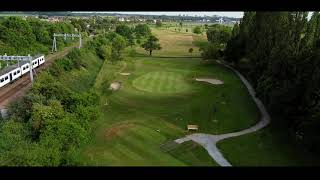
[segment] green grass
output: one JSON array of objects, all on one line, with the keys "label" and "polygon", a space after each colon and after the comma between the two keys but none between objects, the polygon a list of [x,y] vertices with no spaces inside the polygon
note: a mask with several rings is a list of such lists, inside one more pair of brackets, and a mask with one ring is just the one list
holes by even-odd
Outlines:
[{"label": "green grass", "polygon": [[196,166],[219,166],[208,154],[206,150],[204,148],[197,144],[192,141],[188,141],[178,145],[178,147],[177,147],[172,150],[168,151],[171,155],[177,159],[180,159],[184,161],[187,165]]},{"label": "green grass", "polygon": [[235,166],[309,166],[320,165],[319,157],[316,156],[302,148],[301,145],[299,145],[287,134],[282,130],[287,127],[276,126],[272,124],[270,126],[257,132],[230,139],[223,140],[217,144],[219,149],[223,152],[224,156]]},{"label": "green grass", "polygon": [[[105,62],[99,74],[95,85],[101,96],[101,110],[105,115],[95,123],[96,134],[94,140],[83,152],[83,165],[167,165],[171,166],[192,165],[213,165],[212,161],[208,161],[210,157],[205,150],[198,147],[184,154],[178,155],[179,150],[175,153],[162,152],[159,146],[169,140],[173,140],[185,136],[186,124],[193,123],[200,125],[200,132],[218,133],[230,132],[245,128],[255,123],[257,116],[257,111],[245,88],[235,74],[217,64],[209,66],[203,64],[201,60],[196,58],[191,59],[185,58],[172,58],[126,57],[126,63],[116,64]],[[149,87],[140,81],[148,76],[157,77],[158,87],[151,91],[141,90],[135,87],[134,82],[142,83],[144,87]],[[216,78],[225,81],[224,85],[216,86],[192,80],[195,75]],[[160,89],[163,93],[159,93],[159,88],[171,78],[178,75],[177,85],[172,85],[175,92],[167,93],[168,89]],[[118,91],[111,93],[106,89],[112,81],[122,81],[122,88]],[[132,73],[129,77],[119,75],[119,71]],[[176,91],[182,82],[187,89]],[[212,109],[213,104],[218,110],[213,116]],[[113,137],[110,132],[117,132]],[[110,105],[104,105],[106,101]],[[219,120],[214,123],[214,119]]]},{"label": "green grass", "polygon": [[[202,42],[206,41],[206,36],[202,35],[198,35],[191,33],[182,33],[164,29],[162,28],[150,28],[152,29],[152,33],[159,38],[162,49],[153,51],[153,56],[156,57],[189,57],[187,58],[194,57],[200,57],[200,54],[199,47],[194,44],[195,41],[202,41]],[[144,55],[148,55],[148,51],[147,53],[143,48],[139,47],[137,47],[137,52]],[[188,50],[193,47],[193,53],[189,53]]]},{"label": "green grass", "polygon": [[[199,132],[218,134],[237,131],[247,128],[255,124],[260,115],[256,106],[239,78],[230,70],[218,64],[206,64],[199,57],[199,52],[191,54],[187,51],[189,47],[198,48],[206,44],[203,37],[190,34],[169,31],[154,28],[153,32],[159,37],[163,50],[153,52],[155,56],[140,55],[145,53],[143,49],[136,47],[137,54],[124,57],[124,61],[119,63],[113,63],[105,61],[94,82],[94,88],[101,97],[101,105],[102,117],[93,123],[94,134],[90,143],[82,149],[81,158],[82,165],[135,166],[218,166],[201,146],[191,142],[186,142],[169,151],[163,151],[160,146],[169,141],[185,136],[187,124],[199,124]],[[249,166],[282,165],[302,165],[313,164],[312,156],[289,144],[288,139],[283,136],[281,129],[275,129],[270,127],[255,133],[218,142],[218,147],[222,149],[224,156],[235,166],[245,165]],[[213,85],[206,83],[194,81],[194,77],[206,77],[218,79],[223,81],[224,85]],[[109,84],[115,81],[123,82],[120,90],[113,92],[108,90]],[[121,76],[120,72],[132,73],[128,76]],[[76,84],[77,79],[68,81],[71,84]]]},{"label": "green grass", "polygon": [[[137,55],[124,56],[124,61],[118,63],[104,62],[94,84],[95,90],[100,94],[102,117],[94,122],[95,134],[90,144],[83,148],[81,158],[82,165],[112,165],[121,166],[125,165],[178,166],[208,166],[217,165],[202,147],[191,142],[181,144],[169,152],[162,151],[160,147],[163,143],[185,136],[187,124],[198,124],[200,128],[199,132],[217,134],[236,131],[246,128],[256,123],[259,114],[245,87],[237,76],[228,69],[218,64],[205,64],[197,55],[188,53],[188,47],[197,48],[195,42],[204,41],[202,37],[194,38],[192,36],[174,32],[169,33],[165,31],[152,29],[163,43],[163,49],[154,53],[153,57]],[[194,77],[209,77],[219,79],[226,82],[222,85],[214,85],[195,81]],[[122,86],[119,91],[111,92],[108,88],[113,81],[122,81]],[[119,75],[120,72],[132,73],[128,76]],[[141,49],[137,48],[137,53],[145,53]],[[213,114],[213,108],[218,110]]]},{"label": "green grass", "polygon": [[191,88],[191,87],[186,81],[183,74],[182,73],[174,72],[163,71],[160,71],[156,72],[150,72],[135,79],[132,83],[134,87],[140,90],[156,93],[169,93],[188,92]]}]

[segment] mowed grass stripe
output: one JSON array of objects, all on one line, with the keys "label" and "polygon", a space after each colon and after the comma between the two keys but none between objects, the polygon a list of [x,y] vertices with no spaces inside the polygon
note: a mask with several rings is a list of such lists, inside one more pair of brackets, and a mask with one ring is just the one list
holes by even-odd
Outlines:
[{"label": "mowed grass stripe", "polygon": [[133,80],[132,85],[137,89],[149,92],[158,93],[173,93],[186,92],[190,91],[191,87],[190,88],[191,85],[184,79],[184,75],[177,72],[173,72],[162,71],[158,72],[151,72],[143,75]]}]

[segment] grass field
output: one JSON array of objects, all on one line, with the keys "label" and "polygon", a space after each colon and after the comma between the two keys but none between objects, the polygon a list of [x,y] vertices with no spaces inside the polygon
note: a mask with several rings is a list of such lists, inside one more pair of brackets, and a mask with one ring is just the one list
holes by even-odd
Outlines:
[{"label": "grass field", "polygon": [[182,73],[163,71],[159,71],[157,72],[151,72],[137,78],[132,82],[133,87],[137,88],[137,89],[149,92],[158,93],[173,93],[186,92],[190,91],[190,90],[192,86],[189,85],[185,79],[183,74]]},{"label": "grass field", "polygon": [[[227,69],[217,64],[208,65],[187,52],[189,47],[197,48],[191,35],[152,29],[154,33],[158,36],[164,49],[154,53],[152,57],[147,55],[131,56],[126,56],[123,62],[113,64],[107,61],[103,65],[96,79],[95,88],[101,97],[101,109],[103,116],[94,123],[95,134],[90,144],[83,149],[81,160],[83,165],[112,165],[121,166],[125,165],[178,166],[213,166],[217,165],[202,147],[191,142],[184,143],[169,151],[163,151],[160,147],[164,144],[187,134],[186,129],[187,124],[198,124],[201,132],[217,134],[239,130],[254,125],[258,117],[258,112],[246,89],[237,76]],[[225,84],[216,86],[194,80],[195,77],[210,77],[222,80]],[[120,90],[113,92],[108,90],[109,84],[115,81],[123,82]],[[119,75],[120,72],[132,73],[128,76]],[[137,53],[146,53],[137,48]],[[216,108],[216,113],[212,110]]]},{"label": "grass field", "polygon": [[[159,43],[160,42],[162,49],[158,51],[154,51],[153,53],[153,57],[189,57],[187,58],[194,57],[200,57],[200,55],[199,46],[197,46],[197,42],[199,45],[199,42],[205,43],[206,41],[206,36],[204,35],[199,35],[192,33],[182,33],[176,32],[162,28],[152,28],[152,33],[153,33],[160,39]],[[148,53],[143,49],[139,47],[138,49],[137,47],[137,52],[143,54],[148,55]],[[193,47],[193,53],[189,53],[188,50]]]},{"label": "grass field", "polygon": [[313,165],[319,166],[320,164],[319,157],[303,149],[301,145],[296,144],[290,136],[283,131],[285,126],[282,127],[278,125],[271,124],[270,126],[257,132],[230,139],[224,140],[218,143],[218,147],[223,153],[226,158],[235,166],[315,166]]}]

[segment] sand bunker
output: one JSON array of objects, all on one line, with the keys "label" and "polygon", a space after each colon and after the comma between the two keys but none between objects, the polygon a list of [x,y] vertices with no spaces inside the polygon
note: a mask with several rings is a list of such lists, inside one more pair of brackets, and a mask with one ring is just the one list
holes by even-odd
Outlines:
[{"label": "sand bunker", "polygon": [[202,78],[197,78],[194,80],[199,81],[206,82],[217,85],[224,84],[224,82],[220,80],[216,79]]},{"label": "sand bunker", "polygon": [[126,76],[130,75],[130,73],[119,73],[122,75]]},{"label": "sand bunker", "polygon": [[112,90],[116,90],[120,89],[121,85],[121,82],[115,82],[111,83],[111,84],[109,89]]}]

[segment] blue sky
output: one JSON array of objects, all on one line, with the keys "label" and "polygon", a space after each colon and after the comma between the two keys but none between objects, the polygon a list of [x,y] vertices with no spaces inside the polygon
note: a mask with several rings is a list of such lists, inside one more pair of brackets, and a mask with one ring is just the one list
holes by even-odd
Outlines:
[{"label": "blue sky", "polygon": [[183,14],[193,16],[197,15],[198,16],[203,16],[205,15],[210,16],[214,15],[231,17],[235,17],[240,18],[243,16],[243,12],[237,11],[239,12],[233,11],[225,11],[227,12],[218,11],[214,12],[214,11],[209,12],[201,11],[178,11],[174,12],[174,11],[167,12],[153,11],[154,12],[148,11],[143,11],[135,12],[129,11],[123,12],[125,11],[117,12],[106,11],[102,13],[111,13],[128,14],[137,14],[154,15],[185,15]]}]

